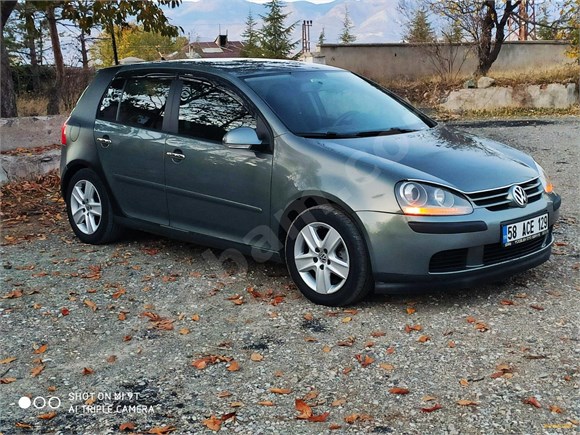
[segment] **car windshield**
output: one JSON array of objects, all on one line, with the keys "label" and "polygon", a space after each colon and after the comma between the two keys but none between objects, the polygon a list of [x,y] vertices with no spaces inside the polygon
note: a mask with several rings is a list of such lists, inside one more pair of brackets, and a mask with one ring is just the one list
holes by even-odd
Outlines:
[{"label": "car windshield", "polygon": [[291,132],[302,137],[326,137],[330,138],[374,136],[405,133],[430,128],[429,124],[418,115],[401,104],[382,90],[348,71],[300,71],[247,77],[245,81],[270,107]]}]

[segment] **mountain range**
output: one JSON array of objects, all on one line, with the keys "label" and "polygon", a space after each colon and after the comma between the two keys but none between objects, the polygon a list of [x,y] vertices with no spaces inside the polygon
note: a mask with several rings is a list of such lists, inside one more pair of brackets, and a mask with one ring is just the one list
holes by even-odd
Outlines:
[{"label": "mountain range", "polygon": [[[356,37],[356,43],[397,42],[402,39],[402,29],[400,16],[397,10],[397,0],[335,0],[328,3],[318,4],[305,1],[285,2],[284,13],[289,13],[286,22],[287,26],[297,22],[294,32],[294,40],[300,40],[302,20],[312,20],[310,35],[312,50],[318,41],[320,33],[324,29],[325,43],[336,43],[342,30],[346,7],[354,26],[352,32]],[[192,41],[207,41],[214,40],[220,32],[228,35],[230,40],[241,40],[247,18],[250,11],[258,23],[258,29],[263,24],[260,16],[266,13],[265,5],[243,0],[200,0],[198,1],[184,1],[180,7],[165,11],[171,23],[182,27],[186,36]]]}]

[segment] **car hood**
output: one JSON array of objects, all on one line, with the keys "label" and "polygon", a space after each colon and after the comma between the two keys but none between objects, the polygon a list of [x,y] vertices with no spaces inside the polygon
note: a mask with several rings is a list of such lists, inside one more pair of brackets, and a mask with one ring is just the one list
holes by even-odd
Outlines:
[{"label": "car hood", "polygon": [[316,141],[336,152],[350,154],[349,160],[361,160],[393,172],[399,178],[420,179],[444,184],[464,192],[471,192],[490,189],[527,181],[538,176],[533,159],[528,155],[500,143],[472,135],[444,126],[438,126],[433,128],[405,134],[351,139]]}]

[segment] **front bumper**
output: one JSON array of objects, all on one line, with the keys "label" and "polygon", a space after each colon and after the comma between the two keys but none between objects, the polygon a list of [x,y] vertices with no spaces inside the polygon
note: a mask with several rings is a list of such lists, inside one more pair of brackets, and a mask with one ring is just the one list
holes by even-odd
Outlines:
[{"label": "front bumper", "polygon": [[[552,228],[559,215],[560,197],[552,193],[526,207],[493,212],[483,209],[476,209],[471,215],[450,217],[423,217],[365,211],[356,213],[365,228],[377,292],[400,293],[415,290],[432,290],[469,287],[491,280],[497,280],[536,267],[549,259],[553,242]],[[549,216],[549,230],[547,234],[507,249],[501,246],[501,225],[516,220],[521,220],[547,212]]]}]

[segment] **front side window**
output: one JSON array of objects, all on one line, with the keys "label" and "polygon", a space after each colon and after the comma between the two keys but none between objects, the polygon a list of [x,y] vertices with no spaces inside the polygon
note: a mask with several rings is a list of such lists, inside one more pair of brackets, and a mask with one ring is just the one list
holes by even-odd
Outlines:
[{"label": "front side window", "polygon": [[246,108],[239,97],[233,93],[215,84],[204,81],[192,80],[184,80],[180,100],[179,112],[178,133],[197,138],[214,141],[221,141],[226,132],[241,126],[256,128],[256,120]]},{"label": "front side window", "polygon": [[97,118],[107,121],[115,121],[125,81],[124,79],[114,79],[106,91],[101,101],[97,115]]},{"label": "front side window", "polygon": [[171,79],[147,78],[137,78],[135,79],[128,79],[122,97],[118,120],[120,122],[127,125],[157,130],[161,130],[165,113],[166,102],[171,83]]}]

